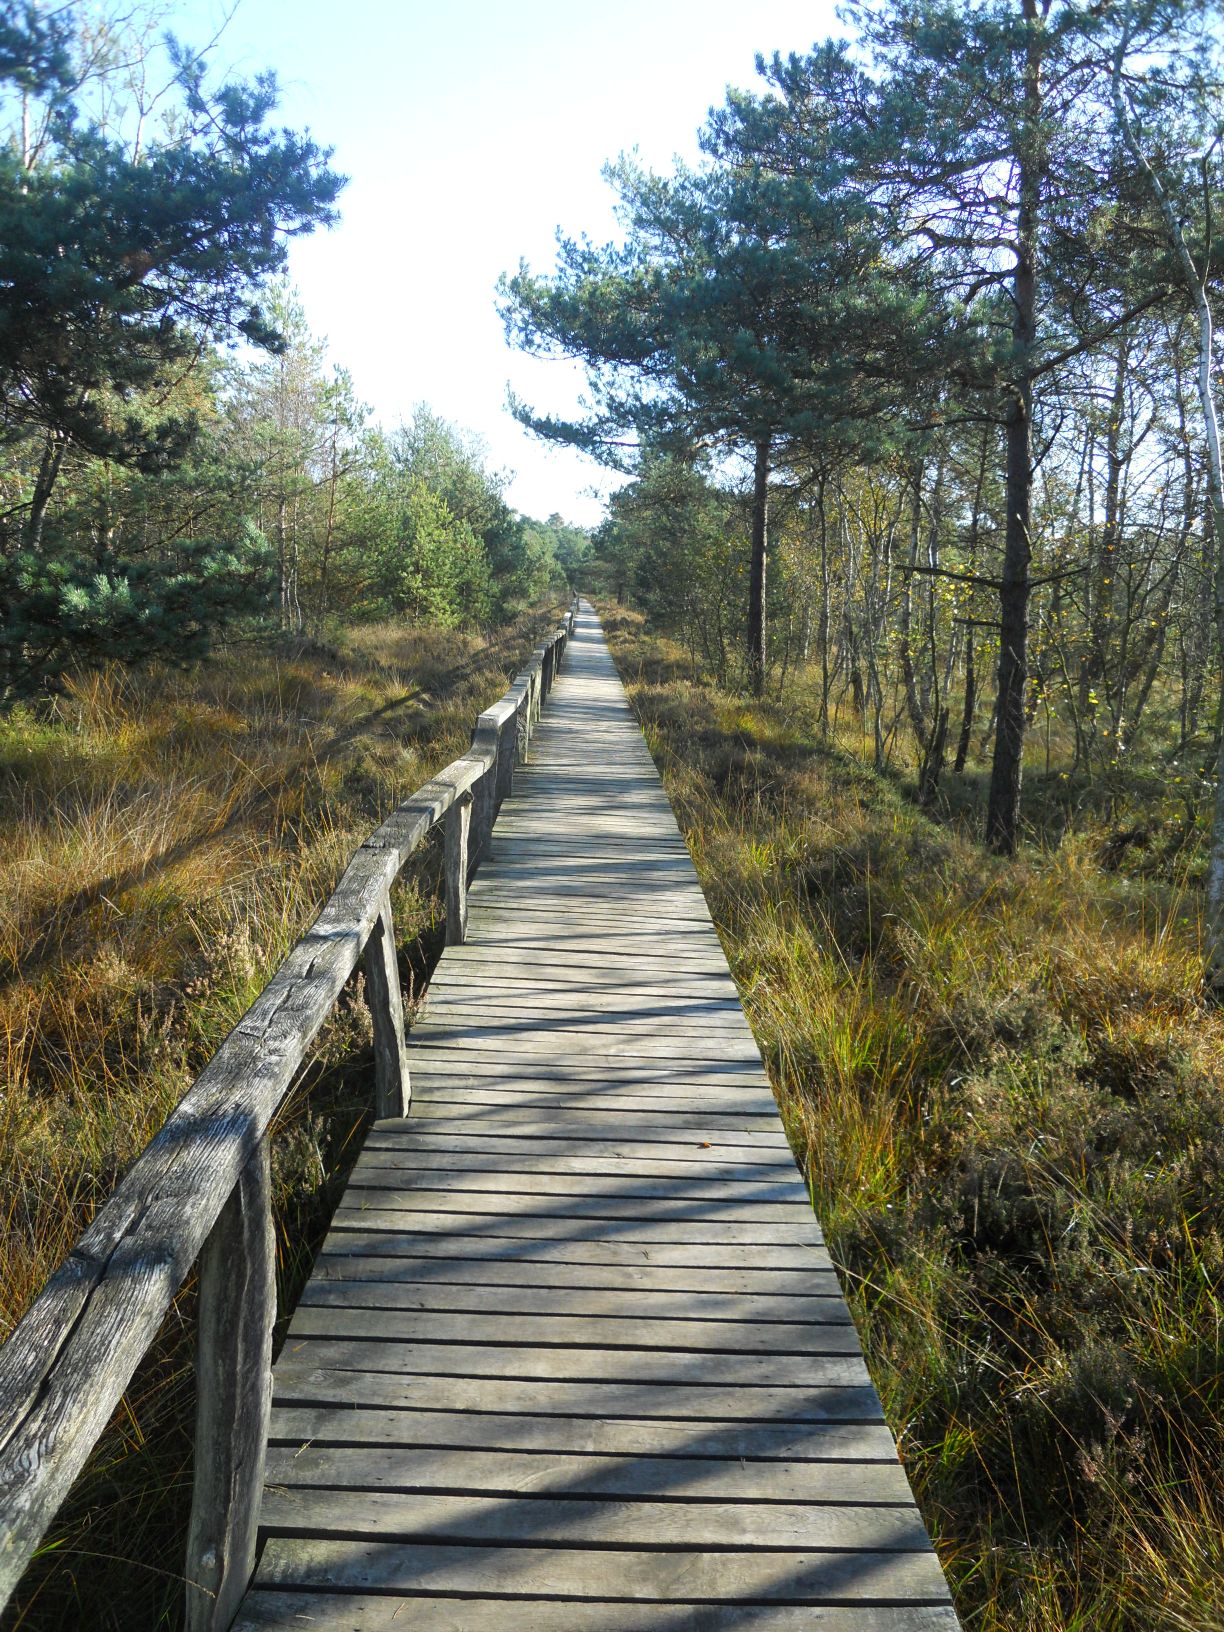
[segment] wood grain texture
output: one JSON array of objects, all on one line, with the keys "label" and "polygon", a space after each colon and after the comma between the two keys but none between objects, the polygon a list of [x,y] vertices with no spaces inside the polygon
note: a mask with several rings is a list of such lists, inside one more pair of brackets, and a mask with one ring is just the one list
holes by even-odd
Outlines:
[{"label": "wood grain texture", "polygon": [[[371,1540],[272,1538],[265,1549],[256,1578],[259,1585],[310,1584],[319,1588],[349,1587],[359,1590],[497,1593],[512,1597],[606,1598],[611,1588],[623,1604],[766,1601],[805,1604],[913,1602],[935,1606],[946,1602],[946,1587],[932,1551],[870,1553],[859,1550],[708,1549],[649,1548],[588,1551],[577,1547],[488,1546],[429,1543],[405,1546]],[[625,1610],[626,1632],[634,1626],[632,1608]]]},{"label": "wood grain texture", "polygon": [[646,1419],[708,1423],[883,1423],[878,1397],[870,1386],[814,1380],[804,1385],[748,1387],[710,1380],[710,1371],[687,1383],[662,1379],[620,1378],[598,1379],[507,1378],[486,1374],[474,1377],[447,1373],[322,1368],[310,1364],[318,1356],[313,1346],[297,1345],[280,1359],[274,1372],[274,1404],[368,1407],[416,1411],[446,1411]]},{"label": "wood grain texture", "polygon": [[774,1504],[891,1505],[911,1511],[909,1485],[899,1463],[808,1459],[800,1461],[732,1459],[701,1455],[595,1454],[494,1450],[469,1445],[415,1448],[365,1444],[328,1446],[311,1439],[297,1446],[279,1445],[268,1450],[267,1481],[274,1486],[344,1490],[485,1494],[512,1500],[520,1494],[534,1497],[692,1501],[713,1497],[719,1502],[753,1501],[767,1510]]},{"label": "wood grain texture", "polygon": [[846,1605],[690,1604],[607,1601],[542,1601],[533,1599],[426,1597],[380,1594],[291,1593],[260,1589],[249,1595],[233,1632],[260,1632],[290,1627],[306,1632],[404,1632],[406,1618],[411,1632],[625,1632],[631,1627],[634,1632],[957,1632],[958,1622],[950,1607],[876,1604],[868,1607]]},{"label": "wood grain texture", "polygon": [[466,794],[451,806],[445,818],[445,850],[444,854],[446,945],[462,945],[466,939],[468,926],[468,888],[471,812],[471,798]]},{"label": "wood grain texture", "polygon": [[765,1420],[679,1420],[547,1415],[528,1410],[492,1415],[452,1410],[315,1407],[285,1403],[274,1408],[271,1431],[273,1443],[296,1455],[309,1448],[327,1446],[423,1448],[439,1454],[529,1452],[574,1457],[621,1458],[626,1466],[705,1460],[743,1464],[836,1463],[887,1469],[904,1477],[888,1429],[881,1423],[831,1421],[794,1423]]},{"label": "wood grain texture", "polygon": [[584,1544],[624,1548],[744,1548],[924,1554],[929,1543],[913,1502],[894,1504],[720,1500],[709,1490],[701,1501],[659,1501],[637,1497],[538,1494],[528,1488],[511,1495],[421,1492],[410,1494],[366,1488],[355,1491],[321,1484],[308,1486],[267,1486],[262,1520],[269,1535],[321,1534],[420,1544],[435,1542],[573,1547]]},{"label": "wood grain texture", "polygon": [[367,995],[372,1021],[374,1043],[376,1115],[381,1118],[406,1116],[411,1095],[402,992],[398,968],[395,933],[389,892],[383,899],[363,955]]},{"label": "wood grain texture", "polygon": [[253,1571],[271,1402],[270,1360],[277,1305],[269,1143],[265,1136],[231,1194],[201,1256],[198,1299],[197,1392],[193,1493],[185,1562],[187,1632],[227,1632]]}]

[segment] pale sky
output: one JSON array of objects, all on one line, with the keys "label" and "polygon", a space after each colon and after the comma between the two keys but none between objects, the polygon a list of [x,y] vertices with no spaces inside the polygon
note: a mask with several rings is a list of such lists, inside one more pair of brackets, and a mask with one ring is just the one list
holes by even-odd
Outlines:
[{"label": "pale sky", "polygon": [[[587,490],[608,488],[608,474],[573,450],[551,448],[522,432],[505,408],[507,385],[534,405],[564,411],[573,408],[581,376],[566,364],[527,359],[507,346],[494,307],[495,280],[524,257],[540,271],[553,268],[556,229],[602,241],[615,234],[611,193],[599,174],[604,162],[633,147],[656,169],[696,155],[695,132],[728,84],[753,85],[755,52],[802,51],[839,29],[831,0],[622,0],[599,6],[568,0],[242,0],[213,57],[216,65],[247,75],[272,66],[282,83],[282,120],[335,148],[334,166],[352,178],[340,202],[342,223],[292,246],[291,273],[314,331],[329,338],[332,360],[350,369],[359,395],[389,427],[420,401],[486,439],[493,466],[516,473],[506,495],[515,508],[542,518],[555,510],[579,524],[597,521],[603,506]],[[212,35],[228,8],[214,0],[180,0],[171,25],[185,42],[198,47]]]}]

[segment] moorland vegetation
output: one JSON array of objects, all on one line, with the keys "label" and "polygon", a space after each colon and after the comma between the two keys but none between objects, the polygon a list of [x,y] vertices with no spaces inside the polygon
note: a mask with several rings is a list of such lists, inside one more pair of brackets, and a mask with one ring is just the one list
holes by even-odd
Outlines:
[{"label": "moorland vegetation", "polygon": [[[311,140],[271,128],[275,82],[213,84],[206,56],[158,43],[155,15],[20,5],[0,20],[0,483],[0,752],[3,1323],[12,1322],[306,921],[358,837],[464,740],[473,712],[498,693],[566,580],[599,599],[620,666],[684,827],[915,1486],[970,1627],[986,1632],[1208,1632],[1224,1626],[1220,1299],[1224,1276],[1224,776],[1224,488],[1217,417],[1224,111],[1221,12],[1215,0],[892,0],[848,7],[849,38],[761,64],[762,84],[711,111],[697,164],[656,176],[629,159],[610,166],[626,232],[615,245],[564,239],[556,271],[508,276],[499,302],[515,341],[588,366],[588,411],[570,421],[516,408],[539,435],[580,446],[625,474],[598,535],[514,515],[477,441],[422,407],[398,430],[375,426],[284,282],[286,239],[332,220],[343,183]],[[190,1286],[15,1606],[15,1626],[171,1626],[182,1602],[172,1566],[188,1482]],[[289,1303],[366,1110],[367,1020],[357,991],[340,1008],[277,1133],[282,1295]],[[398,902],[415,991],[437,946],[437,860],[427,855]]]}]

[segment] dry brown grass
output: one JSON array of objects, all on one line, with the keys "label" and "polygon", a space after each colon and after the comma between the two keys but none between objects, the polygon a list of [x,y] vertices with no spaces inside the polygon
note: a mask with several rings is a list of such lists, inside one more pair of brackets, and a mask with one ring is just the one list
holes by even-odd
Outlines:
[{"label": "dry brown grass", "polygon": [[[78,681],[53,705],[0,719],[0,1338],[6,1334],[322,902],[354,847],[405,795],[467,746],[476,713],[500,695],[532,645],[539,617],[488,643],[473,635],[389,626],[351,631],[340,651],[306,647],[286,653],[236,649],[188,672],[101,672]],[[33,1631],[82,1625],[126,1631],[177,1624],[183,1510],[190,1477],[190,1288],[133,1388],[6,1624]],[[313,1064],[281,1115],[274,1143],[283,1290],[293,1295],[367,1112],[369,1024],[356,989],[325,1032]],[[404,940],[426,937],[404,960],[409,980],[426,968],[439,909],[429,854],[396,893],[397,921]]]}]

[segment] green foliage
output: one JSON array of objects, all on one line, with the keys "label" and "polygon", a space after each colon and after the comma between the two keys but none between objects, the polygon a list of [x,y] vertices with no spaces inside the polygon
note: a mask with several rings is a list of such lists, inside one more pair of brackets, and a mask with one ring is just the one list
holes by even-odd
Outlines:
[{"label": "green foliage", "polygon": [[382,581],[380,598],[391,611],[422,621],[453,625],[464,615],[477,622],[488,610],[491,589],[488,561],[481,541],[467,520],[455,517],[444,495],[429,485],[423,476],[410,474],[399,489],[399,519],[385,559],[386,578]]},{"label": "green foliage", "polygon": [[[0,437],[20,494],[0,525],[0,694],[24,693],[56,680],[74,662],[196,655],[237,616],[264,610],[269,582],[267,551],[241,512],[202,528],[181,521],[164,543],[137,536],[124,501],[140,511],[150,498],[140,485],[209,462],[201,443],[213,406],[191,377],[214,346],[243,340],[277,351],[286,343],[259,306],[259,288],[285,265],[287,237],[331,221],[341,182],[313,140],[267,124],[278,99],[273,76],[209,88],[203,59],[168,41],[178,99],[158,128],[142,117],[126,136],[78,102],[92,75],[115,71],[78,58],[83,20],[76,6],[60,7],[50,20],[31,4],[7,14],[0,37],[0,106],[14,118],[14,136],[0,147]],[[66,477],[71,487],[63,513],[50,522],[54,497]],[[134,57],[144,48],[135,33],[127,43]]]},{"label": "green foliage", "polygon": [[203,60],[177,45],[170,47],[181,101],[174,122],[135,151],[80,117],[53,62],[41,59],[36,18],[22,65],[15,49],[8,83],[46,98],[45,138],[37,154],[10,143],[0,150],[0,389],[7,438],[39,433],[107,458],[151,469],[174,460],[192,427],[174,414],[152,419],[123,411],[128,398],[162,384],[198,352],[201,336],[226,341],[243,338],[275,348],[282,342],[258,306],[257,287],[285,265],[285,238],[331,221],[341,182],[314,141],[266,124],[278,101],[274,76],[208,88]]},{"label": "green foliage", "polygon": [[552,513],[545,522],[522,518],[524,546],[533,577],[544,574],[554,577],[558,570],[570,586],[577,589],[584,581],[594,561],[594,543],[589,530],[565,522],[560,514]]},{"label": "green foliage", "polygon": [[761,440],[860,439],[897,367],[889,353],[903,333],[910,355],[920,311],[886,265],[870,213],[855,192],[830,168],[817,178],[794,169],[783,175],[764,167],[728,124],[718,134],[719,162],[661,179],[623,159],[606,173],[619,193],[626,243],[601,248],[563,240],[555,275],[535,276],[525,266],[500,284],[502,311],[509,336],[532,353],[577,357],[587,366],[592,410],[583,421],[562,422],[519,406],[519,418],[539,434],[583,447],[617,468],[635,470],[644,448],[675,453],[686,447],[743,449]]},{"label": "green foliage", "polygon": [[235,623],[271,611],[275,561],[265,539],[247,522],[232,542],[183,541],[169,554],[124,561],[108,553],[92,559],[22,550],[0,560],[0,600],[9,610],[0,630],[0,656],[12,693],[33,694],[71,667],[117,661],[132,664],[158,659],[171,663],[187,663],[205,655],[212,641]]},{"label": "green foliage", "polygon": [[664,456],[645,459],[640,477],[612,496],[608,518],[596,534],[598,572],[594,580],[623,601],[631,596],[659,626],[682,635],[693,654],[699,654],[724,684],[742,646],[744,602],[745,519],[734,499],[711,483],[706,472],[692,463]]}]

